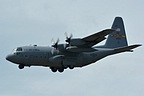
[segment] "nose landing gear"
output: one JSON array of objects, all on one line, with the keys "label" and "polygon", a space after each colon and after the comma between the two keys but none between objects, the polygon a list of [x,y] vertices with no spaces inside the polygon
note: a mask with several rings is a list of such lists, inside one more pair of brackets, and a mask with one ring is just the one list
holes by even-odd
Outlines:
[{"label": "nose landing gear", "polygon": [[24,67],[23,63],[22,65],[21,63],[18,67],[19,69],[23,69]]}]

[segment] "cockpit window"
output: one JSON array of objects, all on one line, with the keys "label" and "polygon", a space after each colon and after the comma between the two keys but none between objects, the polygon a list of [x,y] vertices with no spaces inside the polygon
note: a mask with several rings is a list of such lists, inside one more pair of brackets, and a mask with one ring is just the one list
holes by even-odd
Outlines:
[{"label": "cockpit window", "polygon": [[15,50],[18,51],[22,51],[22,49],[23,48],[19,47]]}]

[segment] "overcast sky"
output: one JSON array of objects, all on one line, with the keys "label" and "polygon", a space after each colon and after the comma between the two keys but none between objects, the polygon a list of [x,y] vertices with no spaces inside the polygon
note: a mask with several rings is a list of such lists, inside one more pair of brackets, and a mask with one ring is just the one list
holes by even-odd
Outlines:
[{"label": "overcast sky", "polygon": [[23,70],[19,70],[16,65],[9,62],[5,60],[6,55],[12,52],[12,49],[19,46],[34,44],[47,46],[51,44],[51,39],[54,38],[55,39],[60,38],[60,42],[64,42],[65,39],[64,34],[66,31],[68,34],[72,33],[74,37],[83,37],[94,33],[107,28],[111,28],[113,21],[116,16],[121,16],[124,20],[126,28],[128,39],[129,44],[144,44],[144,5],[143,7],[144,1],[142,0],[88,0],[0,0],[0,45],[1,43],[0,50],[0,96],[144,96],[144,56],[143,58],[144,51],[143,46],[138,48],[132,53],[124,53],[113,56],[110,56],[97,62],[85,67],[72,70],[67,69],[62,73],[52,73],[50,69],[46,67],[36,67],[26,68]]}]

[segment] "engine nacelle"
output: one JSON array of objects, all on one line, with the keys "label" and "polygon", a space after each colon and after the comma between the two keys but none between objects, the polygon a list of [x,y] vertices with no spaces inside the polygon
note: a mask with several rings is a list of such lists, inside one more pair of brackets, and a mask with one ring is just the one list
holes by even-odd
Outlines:
[{"label": "engine nacelle", "polygon": [[71,39],[70,41],[70,45],[75,46],[80,46],[85,44],[86,42],[78,38],[76,39]]},{"label": "engine nacelle", "polygon": [[58,44],[57,47],[58,50],[61,51],[65,51],[66,49],[69,45],[70,44]]}]

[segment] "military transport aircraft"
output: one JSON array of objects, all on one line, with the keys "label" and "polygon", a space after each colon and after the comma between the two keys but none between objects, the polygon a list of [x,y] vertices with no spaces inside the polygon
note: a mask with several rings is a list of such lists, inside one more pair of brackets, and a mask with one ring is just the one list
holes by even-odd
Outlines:
[{"label": "military transport aircraft", "polygon": [[[72,38],[72,35],[68,36],[66,36],[66,43],[64,44],[58,44],[59,40],[56,41],[51,47],[45,46],[36,46],[38,45],[31,46],[27,46],[17,47],[17,48],[13,50],[12,54],[10,54],[5,58],[9,61],[19,65],[19,69],[23,69],[26,66],[30,67],[31,66],[40,66],[49,67],[52,71],[53,72],[60,71],[58,72],[63,72],[66,68],[72,69],[76,67],[82,67],[88,65],[97,61],[107,56],[112,55],[123,52],[133,52],[132,48],[133,49],[142,45],[139,44],[128,46],[125,30],[123,21],[121,17],[116,17],[112,26],[111,29],[107,29],[83,38]],[[106,39],[106,42],[104,45],[100,46],[93,46],[99,43],[105,39]],[[106,38],[107,34],[108,35],[107,40]]]}]

